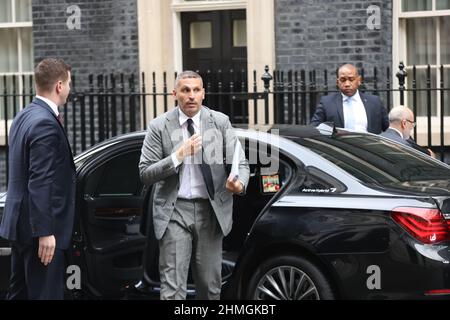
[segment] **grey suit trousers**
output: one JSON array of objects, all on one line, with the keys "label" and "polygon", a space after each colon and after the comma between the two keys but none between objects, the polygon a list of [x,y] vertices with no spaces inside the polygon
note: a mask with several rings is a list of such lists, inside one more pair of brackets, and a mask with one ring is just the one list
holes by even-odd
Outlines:
[{"label": "grey suit trousers", "polygon": [[220,300],[221,284],[222,252],[222,245],[223,235],[212,208],[209,200],[191,200],[177,199],[173,213],[163,237],[159,242],[160,255],[159,264],[161,283],[161,289],[160,296],[161,300],[179,300],[186,299],[189,265],[191,265],[192,273],[196,289],[196,299],[207,300]]}]

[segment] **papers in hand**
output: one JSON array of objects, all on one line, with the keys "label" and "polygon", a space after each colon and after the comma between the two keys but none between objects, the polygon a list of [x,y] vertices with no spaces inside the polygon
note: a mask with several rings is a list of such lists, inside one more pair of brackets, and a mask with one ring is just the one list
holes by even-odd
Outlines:
[{"label": "papers in hand", "polygon": [[241,145],[239,139],[236,139],[236,142],[233,155],[232,165],[229,178],[230,176],[233,180],[233,182],[237,180],[239,176],[239,161],[241,149]]}]

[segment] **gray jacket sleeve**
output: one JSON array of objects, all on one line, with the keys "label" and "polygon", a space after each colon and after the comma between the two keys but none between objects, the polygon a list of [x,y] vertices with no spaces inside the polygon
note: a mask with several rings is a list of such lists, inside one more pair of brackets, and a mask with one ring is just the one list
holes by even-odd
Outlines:
[{"label": "gray jacket sleeve", "polygon": [[139,169],[141,181],[146,185],[151,185],[169,176],[177,173],[177,171],[172,160],[171,154],[165,155],[163,148],[163,140],[162,136],[163,132],[163,128],[158,128],[157,124],[153,120],[149,126],[141,151],[141,155],[139,165]]}]

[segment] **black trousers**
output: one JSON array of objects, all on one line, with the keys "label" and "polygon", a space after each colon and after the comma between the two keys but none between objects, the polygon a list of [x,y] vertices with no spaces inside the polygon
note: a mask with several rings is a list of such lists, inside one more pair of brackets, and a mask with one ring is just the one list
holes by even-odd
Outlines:
[{"label": "black trousers", "polygon": [[16,242],[12,244],[11,275],[9,289],[7,297],[8,300],[27,300],[60,300],[64,299],[65,273],[65,255],[63,250],[56,249],[51,263],[46,266],[42,264],[38,256],[38,246],[27,244],[21,244]]}]

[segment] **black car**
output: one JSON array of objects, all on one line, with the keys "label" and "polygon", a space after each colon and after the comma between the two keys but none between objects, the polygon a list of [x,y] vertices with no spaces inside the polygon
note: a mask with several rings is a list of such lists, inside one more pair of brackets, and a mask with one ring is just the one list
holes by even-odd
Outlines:
[{"label": "black car", "polygon": [[[246,195],[234,197],[233,230],[225,239],[223,249],[223,299],[387,299],[450,298],[450,167],[417,151],[376,135],[353,132],[327,127],[275,126],[236,130],[250,162],[250,179]],[[139,179],[138,164],[145,131],[116,137],[93,147],[76,157],[77,182],[76,218],[69,264],[79,265],[81,272],[81,288],[70,291],[73,298],[157,298],[159,290],[158,257],[157,244],[153,235],[151,213],[147,204],[152,195],[151,188],[144,188]],[[6,290],[9,271],[8,243],[0,239],[0,290]],[[195,294],[195,287],[189,277],[188,296]]]}]

